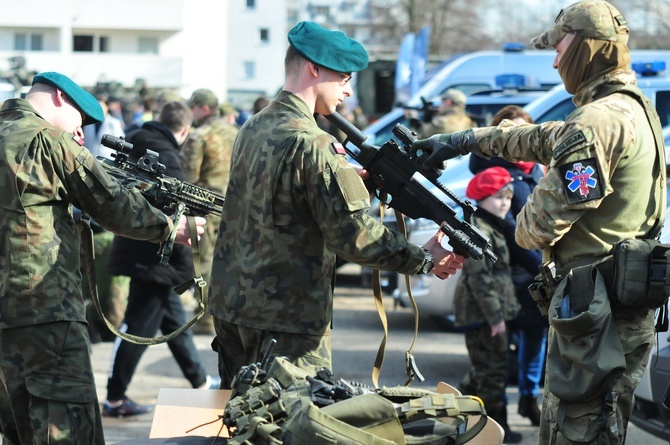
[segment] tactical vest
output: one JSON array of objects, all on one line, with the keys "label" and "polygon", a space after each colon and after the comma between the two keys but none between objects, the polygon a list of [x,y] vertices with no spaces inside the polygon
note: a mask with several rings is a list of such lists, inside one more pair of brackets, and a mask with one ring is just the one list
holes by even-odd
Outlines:
[{"label": "tactical vest", "polygon": [[[275,358],[267,373],[254,364],[243,368],[233,382],[234,392],[224,411],[224,421],[231,434],[228,445],[365,444],[371,445],[414,444],[462,444],[476,436],[486,424],[487,418],[482,401],[476,397],[460,396],[404,387],[376,388],[336,379],[325,369],[312,377],[283,358]],[[480,416],[477,423],[466,430],[468,415]]]}]

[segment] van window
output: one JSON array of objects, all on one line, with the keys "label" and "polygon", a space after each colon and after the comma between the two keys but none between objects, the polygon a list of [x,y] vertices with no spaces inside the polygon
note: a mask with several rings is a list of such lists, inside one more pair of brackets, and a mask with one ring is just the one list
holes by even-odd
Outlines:
[{"label": "van window", "polygon": [[551,121],[565,121],[567,118],[576,108],[572,100],[571,96],[565,99],[549,110],[540,116],[534,121],[537,123],[541,123]]},{"label": "van window", "polygon": [[656,94],[656,102],[655,106],[660,118],[661,123],[664,128],[670,121],[670,91],[658,91]]}]

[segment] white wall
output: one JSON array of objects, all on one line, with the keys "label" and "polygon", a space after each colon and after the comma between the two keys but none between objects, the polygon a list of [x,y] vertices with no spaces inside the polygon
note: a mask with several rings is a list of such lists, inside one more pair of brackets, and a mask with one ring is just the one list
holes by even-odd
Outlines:
[{"label": "white wall", "polygon": [[[228,0],[229,5],[230,27],[228,31],[229,41],[228,87],[230,98],[235,104],[246,108],[258,95],[262,94],[272,98],[283,85],[284,77],[284,67],[283,63],[286,49],[288,45],[287,36],[287,9],[286,0],[256,0],[256,9],[247,9],[247,0]],[[255,66],[255,78],[244,78],[244,61],[254,62]],[[269,32],[269,43],[260,43],[260,28],[267,28]]]},{"label": "white wall", "polygon": [[[208,0],[30,0],[30,14],[12,0],[0,0],[0,60],[17,55],[25,56],[28,70],[64,72],[85,87],[92,87],[98,80],[117,81],[128,87],[135,85],[135,79],[144,79],[149,87],[177,89],[186,98],[195,88],[211,88],[223,101],[227,90],[228,1]],[[109,52],[72,52],[72,33],[109,37]],[[14,52],[14,35],[17,30],[43,34],[44,46],[42,51]],[[158,40],[158,54],[138,54],[138,41],[140,36],[151,36]]]},{"label": "white wall", "polygon": [[189,0],[184,2],[183,18],[184,22],[183,32],[165,42],[162,49],[164,56],[177,55],[183,57],[183,79],[181,87],[181,93],[183,97],[189,97],[192,91],[199,88],[208,88],[215,92],[221,101],[226,99],[227,86],[228,42],[227,25],[229,21],[229,1],[211,0]]}]

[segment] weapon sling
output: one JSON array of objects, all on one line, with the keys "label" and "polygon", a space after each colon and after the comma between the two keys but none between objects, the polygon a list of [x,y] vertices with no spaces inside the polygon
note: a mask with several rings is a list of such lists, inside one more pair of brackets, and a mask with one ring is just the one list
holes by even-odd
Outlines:
[{"label": "weapon sling", "polygon": [[[375,305],[384,330],[384,334],[377,353],[373,367],[372,374],[372,381],[375,388],[378,388],[378,382],[384,360],[386,344],[388,336],[388,323],[384,307],[382,290],[381,289],[381,273],[379,269],[373,269],[372,274],[372,285]],[[416,376],[421,382],[425,380],[423,376],[419,371],[414,358],[412,351],[418,337],[419,317],[418,308],[414,299],[411,288],[411,279],[410,275],[405,275],[406,286],[409,298],[412,305],[414,316],[414,336],[411,344],[405,355],[406,374],[409,377],[404,386],[409,386],[413,381]],[[407,232],[403,214],[396,210],[395,214],[399,230],[406,238]],[[380,199],[380,221],[383,221],[386,206],[384,201]]]},{"label": "weapon sling", "polygon": [[88,215],[83,214],[78,224],[83,248],[86,273],[89,285],[89,290],[97,313],[113,334],[129,342],[140,345],[154,345],[167,342],[181,334],[203,317],[206,312],[206,291],[207,283],[202,279],[197,228],[194,217],[187,216],[190,232],[193,254],[193,262],[195,278],[173,288],[179,295],[195,284],[199,310],[191,320],[176,330],[168,334],[151,338],[138,336],[122,332],[107,319],[103,312],[97,289],[95,269],[95,255],[93,237],[93,233]]}]

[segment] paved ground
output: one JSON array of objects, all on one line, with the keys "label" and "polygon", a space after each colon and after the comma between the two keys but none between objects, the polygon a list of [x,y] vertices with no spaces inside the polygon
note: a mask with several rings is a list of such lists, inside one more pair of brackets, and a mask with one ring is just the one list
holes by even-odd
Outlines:
[{"label": "paved ground", "polygon": [[[336,324],[333,334],[333,350],[336,375],[349,379],[365,382],[369,381],[372,361],[383,332],[369,291],[345,283],[336,290],[335,315]],[[419,364],[431,390],[443,375],[451,376],[460,375],[467,364],[467,356],[461,336],[429,328],[421,334],[414,350],[414,355],[421,358]],[[127,395],[141,403],[155,403],[160,388],[189,388],[188,383],[182,376],[166,345],[150,346],[142,358]],[[403,352],[409,346],[413,332],[413,320],[410,313],[392,310],[389,303],[387,311],[391,331],[387,348],[387,356],[379,384],[391,385],[404,383],[402,364],[394,363],[396,359],[402,363]],[[148,439],[154,415],[147,414],[133,418],[123,419],[103,418],[106,439],[108,444],[134,439]],[[100,343],[93,346],[93,359],[99,400],[103,401],[106,395],[105,386],[113,347],[112,343]],[[522,433],[524,437],[522,445],[538,445],[537,428],[531,426],[527,419],[522,418],[516,414],[518,395],[514,386],[508,389],[509,401],[509,422],[513,429]],[[207,371],[216,374],[216,354],[210,349],[211,335],[196,335],[195,340]],[[667,444],[631,425],[627,445],[663,445]],[[364,336],[371,335],[375,341],[361,341]],[[352,364],[341,365],[347,357]]]}]

